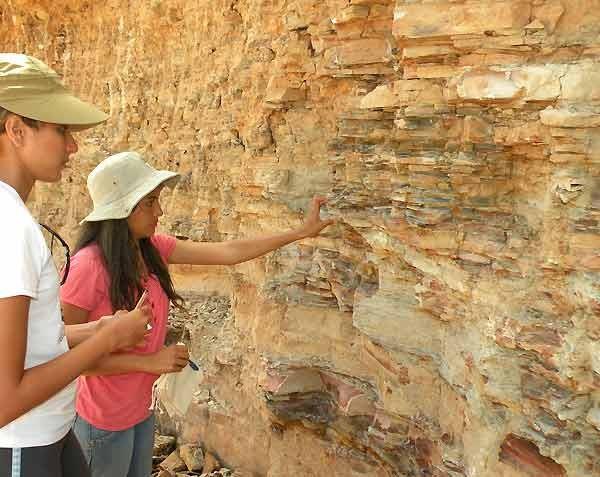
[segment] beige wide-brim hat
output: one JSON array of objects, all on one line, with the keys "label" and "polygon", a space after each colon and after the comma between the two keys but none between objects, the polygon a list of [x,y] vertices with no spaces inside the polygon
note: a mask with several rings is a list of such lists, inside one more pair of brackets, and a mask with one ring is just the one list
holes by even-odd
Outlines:
[{"label": "beige wide-brim hat", "polygon": [[122,219],[128,217],[139,202],[147,195],[162,184],[173,185],[180,174],[174,172],[155,169],[144,161],[138,152],[127,151],[110,156],[97,165],[89,175],[87,181],[87,186],[93,202],[93,211],[79,223],[116,219]]},{"label": "beige wide-brim hat", "polygon": [[21,54],[9,53],[0,53],[0,106],[6,110],[24,117],[45,122],[71,126],[72,130],[80,130],[95,126],[107,120],[109,116],[94,106],[76,97],[62,82],[58,74],[41,61],[35,58]]}]

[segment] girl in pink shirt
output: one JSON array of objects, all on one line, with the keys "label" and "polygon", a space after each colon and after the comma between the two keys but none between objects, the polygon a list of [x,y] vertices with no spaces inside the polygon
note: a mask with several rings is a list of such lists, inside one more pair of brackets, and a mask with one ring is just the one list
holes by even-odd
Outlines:
[{"label": "girl in pink shirt", "polygon": [[160,374],[179,371],[188,364],[189,357],[186,348],[180,345],[164,347],[169,306],[171,301],[180,306],[183,301],[175,290],[167,268],[168,264],[232,265],[255,258],[299,239],[315,236],[333,221],[320,219],[319,214],[324,198],[315,197],[304,225],[296,230],[264,238],[213,243],[180,241],[171,236],[155,234],[158,219],[163,213],[158,198],[165,183],[175,179],[176,173],[155,170],[135,152],[124,152],[107,158],[94,169],[88,178],[88,188],[95,208],[84,220],[84,228],[78,241],[68,277],[61,290],[61,299],[65,322],[71,324],[93,321],[118,309],[133,309],[145,290],[145,301],[152,309],[151,331],[144,344],[127,353],[114,353],[79,381],[76,405],[78,416],[74,428],[91,468],[92,477],[151,477],[154,428],[154,418],[150,409],[153,384]]}]

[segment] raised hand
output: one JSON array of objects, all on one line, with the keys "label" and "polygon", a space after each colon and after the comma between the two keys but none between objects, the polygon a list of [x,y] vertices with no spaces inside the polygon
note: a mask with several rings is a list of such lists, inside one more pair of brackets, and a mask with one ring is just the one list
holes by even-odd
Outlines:
[{"label": "raised hand", "polygon": [[327,198],[320,196],[316,196],[312,199],[309,211],[305,216],[304,224],[301,228],[304,237],[315,237],[325,228],[336,221],[332,219],[323,220],[320,218],[321,206],[327,202]]}]

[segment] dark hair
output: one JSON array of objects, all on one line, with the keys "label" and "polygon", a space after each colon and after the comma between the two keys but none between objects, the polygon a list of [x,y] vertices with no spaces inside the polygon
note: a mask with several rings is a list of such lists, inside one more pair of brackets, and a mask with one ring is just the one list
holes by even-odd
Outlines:
[{"label": "dark hair", "polygon": [[[141,274],[141,266],[136,249],[135,239],[131,236],[126,219],[113,219],[85,223],[76,243],[75,253],[90,244],[97,244],[99,248],[110,279],[110,299],[114,311],[121,309],[132,310],[136,304],[136,298],[142,293]],[[149,273],[156,276],[169,299],[180,309],[183,305],[183,299],[175,290],[167,267],[149,238],[139,239],[139,248],[141,252],[143,262]]]},{"label": "dark hair", "polygon": [[22,116],[18,115],[0,107],[0,135],[6,133],[5,124],[6,120],[11,113],[21,118],[25,124],[32,128],[39,129],[39,121]]}]

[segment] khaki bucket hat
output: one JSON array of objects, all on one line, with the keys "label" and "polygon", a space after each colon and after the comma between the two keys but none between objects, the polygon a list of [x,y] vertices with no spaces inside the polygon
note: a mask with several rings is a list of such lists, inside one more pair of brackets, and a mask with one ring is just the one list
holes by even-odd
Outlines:
[{"label": "khaki bucket hat", "polygon": [[178,173],[155,169],[144,161],[138,152],[127,151],[110,156],[97,165],[89,175],[87,181],[87,186],[93,202],[93,211],[80,223],[112,219],[122,219],[128,217],[140,200],[162,184],[168,182],[170,186],[179,175]]},{"label": "khaki bucket hat", "polygon": [[0,107],[19,115],[32,119],[50,123],[68,125],[77,131],[100,124],[108,119],[108,115],[98,109],[94,106],[77,98],[71,91],[64,86],[58,74],[41,61],[29,56],[13,53],[0,53]]}]

